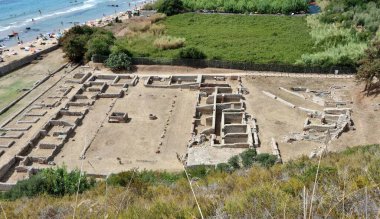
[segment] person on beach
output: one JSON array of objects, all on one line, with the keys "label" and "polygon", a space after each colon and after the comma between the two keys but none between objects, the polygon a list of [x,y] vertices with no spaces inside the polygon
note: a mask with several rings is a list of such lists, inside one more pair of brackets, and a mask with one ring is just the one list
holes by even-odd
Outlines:
[{"label": "person on beach", "polygon": [[41,10],[40,9],[39,12],[41,16],[42,14]]}]

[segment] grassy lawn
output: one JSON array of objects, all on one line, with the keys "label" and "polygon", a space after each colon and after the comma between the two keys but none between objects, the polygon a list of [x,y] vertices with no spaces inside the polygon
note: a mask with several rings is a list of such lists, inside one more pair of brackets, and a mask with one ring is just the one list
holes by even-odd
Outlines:
[{"label": "grassy lawn", "polygon": [[14,81],[10,84],[5,87],[0,87],[0,108],[3,108],[18,97],[22,95],[25,92],[21,91],[24,88],[31,88],[34,83],[34,81],[29,81],[25,80],[22,78],[21,78]]},{"label": "grassy lawn", "polygon": [[[313,52],[313,41],[310,37],[305,17],[273,16],[222,15],[210,14],[211,15],[187,13],[169,17],[159,23],[166,25],[166,34],[173,36],[186,38],[185,47],[196,47],[205,53],[208,59],[243,61],[251,61],[257,63],[280,63],[293,64],[296,60],[300,59],[302,54]],[[143,34],[128,40],[128,49],[136,56],[165,57],[172,58],[176,57],[180,49],[168,50],[161,50],[154,47],[153,43],[155,36],[148,34]]]}]

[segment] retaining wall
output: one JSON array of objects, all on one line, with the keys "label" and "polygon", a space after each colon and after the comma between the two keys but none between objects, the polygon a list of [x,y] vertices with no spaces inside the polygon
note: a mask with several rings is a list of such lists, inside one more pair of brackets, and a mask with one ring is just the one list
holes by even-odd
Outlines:
[{"label": "retaining wall", "polygon": [[41,51],[34,54],[32,54],[23,58],[11,62],[6,65],[0,67],[0,77],[5,75],[25,65],[30,63],[34,60],[39,56],[43,54],[48,53],[55,50],[59,48],[59,46],[58,44]]}]

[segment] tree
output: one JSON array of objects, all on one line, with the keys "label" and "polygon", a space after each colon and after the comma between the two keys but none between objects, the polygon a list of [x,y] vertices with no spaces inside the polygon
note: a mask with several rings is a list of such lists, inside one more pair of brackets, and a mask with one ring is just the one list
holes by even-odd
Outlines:
[{"label": "tree", "polygon": [[131,58],[125,53],[112,53],[106,61],[105,65],[113,70],[130,70],[131,64],[132,66]]},{"label": "tree", "polygon": [[181,0],[164,0],[157,8],[157,12],[167,14],[165,15],[169,16],[181,13],[184,9],[184,8],[183,4]]},{"label": "tree", "polygon": [[183,48],[179,53],[179,57],[181,58],[188,59],[205,59],[206,57],[206,56],[203,52],[198,49],[194,47]]},{"label": "tree", "polygon": [[85,55],[86,61],[90,60],[93,54],[109,55],[110,51],[110,47],[113,43],[115,39],[112,32],[99,28],[84,26],[74,26],[60,39],[60,43],[63,47],[63,50],[69,59],[74,62],[78,62],[82,61]]},{"label": "tree", "polygon": [[92,36],[90,40],[87,42],[86,46],[87,50],[85,56],[86,60],[89,61],[91,60],[92,55],[97,54],[95,55],[100,55],[107,56],[111,53],[110,50],[111,45],[113,45],[114,39],[114,37],[112,35],[110,36],[106,34],[97,34],[93,36]]},{"label": "tree", "polygon": [[63,50],[67,56],[70,60],[76,62],[80,62],[83,58],[83,57],[86,52],[86,47],[85,47],[89,37],[86,35],[72,34],[68,36],[67,36],[63,42]]},{"label": "tree", "polygon": [[380,40],[373,42],[373,45],[366,50],[365,56],[359,63],[360,65],[357,72],[356,79],[365,83],[365,91],[367,91],[367,95],[369,95],[370,91],[372,90],[372,86],[380,80]]}]

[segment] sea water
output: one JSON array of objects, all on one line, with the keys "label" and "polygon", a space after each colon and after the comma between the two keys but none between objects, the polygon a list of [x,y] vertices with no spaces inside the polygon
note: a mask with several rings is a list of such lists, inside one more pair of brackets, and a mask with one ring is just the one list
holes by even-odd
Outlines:
[{"label": "sea water", "polygon": [[0,45],[12,46],[18,44],[18,37],[9,38],[8,36],[14,32],[18,33],[19,39],[25,42],[33,40],[40,34],[44,34],[61,31],[77,24],[82,24],[87,21],[97,19],[106,16],[133,9],[140,4],[144,3],[147,0],[0,0]]}]

